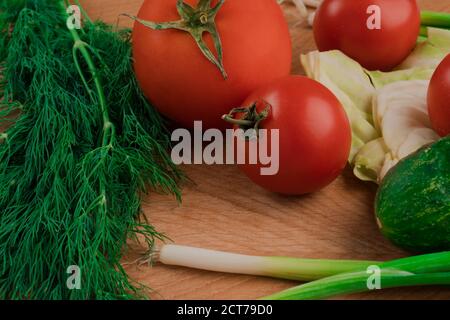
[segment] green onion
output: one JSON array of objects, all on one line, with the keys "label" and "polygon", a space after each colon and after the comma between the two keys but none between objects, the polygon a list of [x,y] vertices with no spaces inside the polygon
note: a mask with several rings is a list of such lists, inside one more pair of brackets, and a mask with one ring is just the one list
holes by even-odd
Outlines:
[{"label": "green onion", "polygon": [[177,245],[165,245],[159,249],[154,250],[143,261],[157,261],[167,265],[180,266],[210,271],[263,276],[300,281],[313,281],[263,298],[268,300],[319,299],[346,294],[369,291],[368,283],[374,273],[373,268],[379,267],[380,284],[382,289],[407,286],[444,285],[450,284],[450,252],[443,252],[399,259],[387,262],[365,261],[307,259],[272,256],[266,257],[237,254]]},{"label": "green onion", "polygon": [[[438,253],[406,258],[396,260],[380,264],[380,272],[381,288],[403,287],[406,286],[445,285],[450,284],[450,252]],[[368,280],[372,273],[367,270],[361,270],[356,272],[340,274],[298,286],[264,298],[270,300],[289,300],[320,299],[332,297],[338,295],[369,291]]]},{"label": "green onion", "polygon": [[421,22],[423,26],[442,28],[449,29],[450,27],[450,14],[448,13],[440,12],[422,11],[421,14]]},{"label": "green onion", "polygon": [[309,281],[319,279],[337,274],[364,269],[375,264],[380,264],[380,262],[368,261],[333,260],[304,259],[285,257],[271,257],[253,256],[229,253],[190,247],[174,245],[166,245],[151,254],[150,258],[145,261],[158,261],[164,264],[187,267],[197,269],[220,272],[263,276],[300,281]]},{"label": "green onion", "polygon": [[[357,293],[370,291],[367,284],[368,276],[367,272],[359,272],[355,273],[348,273],[335,276],[308,283],[264,298],[266,300],[302,300],[323,299],[339,295]],[[441,285],[450,285],[450,273],[415,274],[392,270],[383,270],[380,276],[383,289],[399,287],[414,286]]]}]

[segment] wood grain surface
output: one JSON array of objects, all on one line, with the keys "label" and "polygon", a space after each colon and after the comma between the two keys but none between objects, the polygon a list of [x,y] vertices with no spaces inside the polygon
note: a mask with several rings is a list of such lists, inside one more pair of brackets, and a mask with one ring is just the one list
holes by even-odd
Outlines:
[{"label": "wood grain surface", "polygon": [[[373,204],[376,186],[356,179],[348,168],[340,178],[324,190],[315,194],[301,197],[285,197],[269,193],[254,185],[233,166],[186,166],[182,168],[194,183],[184,185],[183,202],[180,206],[172,197],[151,194],[144,205],[145,213],[151,223],[177,243],[181,244],[254,255],[278,255],[314,258],[385,260],[402,257],[408,255],[392,245],[381,236],[374,219]],[[154,291],[151,297],[157,299],[255,299],[294,286],[295,282],[248,276],[223,274],[157,265],[153,267],[130,265],[125,268],[133,278],[151,287]],[[120,13],[136,14],[143,0],[86,0],[83,5],[92,17],[102,19],[107,22],[130,26],[131,22],[126,18],[118,18]],[[289,3],[282,7],[290,25],[294,48],[293,73],[302,74],[298,55],[315,49],[311,31]],[[388,290],[355,295],[339,298],[366,299],[450,299],[450,288],[431,287]],[[420,0],[421,9],[450,12],[450,0]],[[138,253],[130,252],[128,259],[136,258]]]}]

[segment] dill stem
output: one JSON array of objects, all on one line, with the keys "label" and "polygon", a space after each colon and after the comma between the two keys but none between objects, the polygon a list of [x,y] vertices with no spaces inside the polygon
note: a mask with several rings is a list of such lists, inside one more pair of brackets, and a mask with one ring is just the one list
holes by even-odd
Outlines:
[{"label": "dill stem", "polygon": [[[115,129],[114,125],[110,120],[109,111],[107,106],[106,99],[101,80],[91,54],[88,49],[88,45],[84,42],[82,40],[76,28],[69,28],[70,33],[74,41],[74,64],[79,64],[76,60],[76,52],[78,49],[86,63],[94,81],[96,91],[98,97],[98,101],[102,115],[103,120],[102,143],[102,148],[109,147],[106,149],[102,149],[102,158],[98,164],[102,163],[104,160],[106,155],[112,147],[113,140],[115,135]],[[99,181],[99,187],[102,198],[101,206],[106,206],[106,187],[103,181]],[[63,0],[60,2],[64,16],[67,16],[67,10],[66,6],[69,4],[68,0]],[[78,70],[82,79],[85,84],[87,83],[80,68],[78,66]],[[87,86],[88,93],[92,94]]]},{"label": "dill stem", "polygon": [[[112,138],[114,137],[115,129],[113,124],[110,120],[109,113],[106,102],[106,98],[104,92],[102,83],[97,71],[97,69],[90,53],[88,50],[88,45],[84,42],[81,39],[78,32],[75,28],[70,28],[69,30],[74,40],[74,48],[79,51],[86,62],[89,70],[91,74],[94,81],[95,87],[97,92],[99,105],[102,113],[103,121],[103,142],[102,146],[104,147],[108,146],[111,142]],[[66,16],[66,7],[63,3],[68,4],[68,0],[64,0],[60,2]],[[79,75],[83,78],[83,74]]]}]

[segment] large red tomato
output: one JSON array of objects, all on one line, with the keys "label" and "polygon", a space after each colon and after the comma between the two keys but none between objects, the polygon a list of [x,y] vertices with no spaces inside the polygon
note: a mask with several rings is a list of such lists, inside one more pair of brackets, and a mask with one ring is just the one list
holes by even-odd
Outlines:
[{"label": "large red tomato", "polygon": [[410,54],[416,43],[420,28],[420,12],[416,0],[324,0],[316,14],[314,22],[314,34],[316,43],[320,51],[326,51],[335,49],[340,50],[370,70],[380,70],[387,71],[398,65]]},{"label": "large red tomato", "polygon": [[450,135],[450,53],[441,63],[436,70],[431,80],[428,93],[428,108],[430,117],[433,127],[438,133],[439,135],[444,136]]},{"label": "large red tomato", "polygon": [[[349,156],[351,145],[351,130],[349,122],[343,107],[331,91],[321,84],[308,78],[299,76],[285,77],[259,89],[250,95],[244,103],[245,107],[257,103],[257,111],[262,112],[269,105],[269,112],[267,118],[259,123],[259,128],[268,130],[267,135],[262,135],[257,139],[247,140],[245,150],[237,150],[246,153],[247,162],[239,166],[246,175],[257,184],[273,192],[290,195],[299,195],[314,192],[326,186],[337,178],[346,165]],[[259,161],[255,164],[249,164],[249,156],[250,144],[261,143],[267,145],[273,159],[275,155],[273,144],[278,142],[271,140],[271,132],[274,128],[279,130],[279,161],[278,172],[274,175],[261,175],[261,168],[268,167]]]},{"label": "large red tomato", "polygon": [[[192,127],[195,120],[202,120],[205,128],[224,128],[225,126],[219,117],[232,107],[239,105],[253,90],[274,80],[289,74],[291,63],[291,42],[288,27],[280,8],[275,0],[227,0],[220,9],[215,19],[218,32],[222,40],[224,66],[229,78],[225,80],[218,68],[205,57],[190,34],[177,30],[153,30],[136,21],[133,32],[133,45],[134,65],[137,78],[145,94],[161,113],[185,127]],[[158,22],[180,20],[176,7],[177,0],[146,0],[138,13],[139,18]],[[204,35],[209,48],[215,53],[212,37],[206,33]],[[199,1],[187,0],[184,2],[195,7]],[[217,5],[217,0],[213,0],[211,6]]]}]

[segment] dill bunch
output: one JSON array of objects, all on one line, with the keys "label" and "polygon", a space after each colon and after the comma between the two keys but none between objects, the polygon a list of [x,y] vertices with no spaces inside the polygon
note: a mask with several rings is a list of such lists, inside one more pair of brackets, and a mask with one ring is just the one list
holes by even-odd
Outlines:
[{"label": "dill bunch", "polygon": [[[128,238],[142,239],[151,247],[155,239],[164,237],[141,217],[141,196],[148,187],[180,197],[178,184],[181,174],[172,163],[167,153],[170,141],[159,115],[145,99],[139,88],[133,73],[131,55],[130,30],[116,31],[104,23],[87,20],[82,30],[69,30],[66,26],[65,2],[59,0],[0,0],[0,97],[0,120],[13,123],[0,137],[0,290],[0,299],[128,299],[145,297],[145,288],[129,279],[120,262]],[[69,289],[67,268],[74,265],[81,271],[81,289]]]}]

